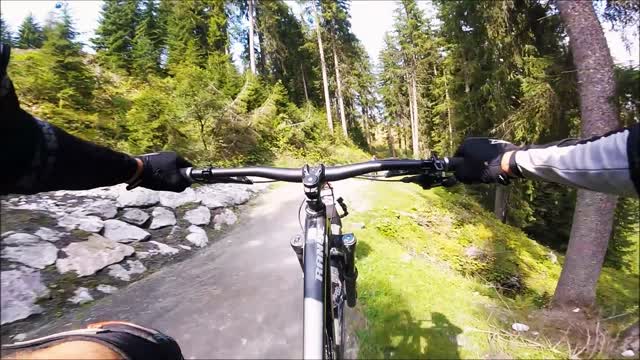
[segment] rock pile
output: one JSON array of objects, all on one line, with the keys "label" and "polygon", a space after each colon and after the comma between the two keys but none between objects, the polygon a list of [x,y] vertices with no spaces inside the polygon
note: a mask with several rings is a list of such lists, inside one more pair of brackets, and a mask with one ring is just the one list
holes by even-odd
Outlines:
[{"label": "rock pile", "polygon": [[212,232],[233,224],[238,220],[232,208],[245,203],[255,194],[267,187],[230,184],[214,184],[186,190],[182,193],[160,192],[139,188],[128,191],[121,185],[82,191],[60,191],[31,195],[6,197],[2,199],[2,231],[0,245],[2,262],[1,285],[1,324],[8,324],[46,311],[46,301],[37,301],[51,294],[59,286],[55,283],[61,279],[77,281],[82,278],[100,275],[109,280],[95,287],[77,287],[68,294],[67,303],[80,304],[117,291],[118,287],[107,283],[126,282],[139,279],[148,270],[143,261],[150,261],[152,257],[163,256],[170,257],[206,246]]}]

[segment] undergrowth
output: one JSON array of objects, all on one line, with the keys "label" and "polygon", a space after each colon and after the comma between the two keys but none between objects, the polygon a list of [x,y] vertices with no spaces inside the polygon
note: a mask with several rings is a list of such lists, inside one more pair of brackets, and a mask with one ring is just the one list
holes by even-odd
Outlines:
[{"label": "undergrowth", "polygon": [[[356,212],[346,219],[347,231],[350,223],[365,223],[365,228],[354,230],[358,238],[357,258],[359,302],[366,317],[368,326],[359,332],[361,358],[566,358],[575,355],[584,344],[587,334],[548,328],[548,322],[541,321],[560,274],[563,257],[530,239],[521,230],[501,223],[475,201],[462,192],[456,193],[440,189],[424,191],[412,186],[376,183],[363,189],[360,195],[373,205],[365,212]],[[580,314],[597,320],[598,329],[606,339],[638,317],[638,279],[636,275],[605,267],[598,286],[599,313]],[[593,330],[589,336],[592,346],[581,352],[582,356],[603,356],[608,342],[598,342],[598,348],[593,346]],[[516,333],[510,329],[514,321],[527,324],[532,328],[527,333]]]}]

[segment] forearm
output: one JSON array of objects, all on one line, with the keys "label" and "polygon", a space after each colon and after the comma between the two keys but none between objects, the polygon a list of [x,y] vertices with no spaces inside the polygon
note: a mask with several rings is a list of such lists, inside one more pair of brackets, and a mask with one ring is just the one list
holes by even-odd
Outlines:
[{"label": "forearm", "polygon": [[138,165],[135,159],[126,154],[84,141],[46,122],[38,120],[20,109],[13,119],[4,119],[2,149],[2,167],[4,172],[0,186],[0,192],[29,194],[38,192],[56,190],[78,190],[118,184],[131,179],[136,172]]},{"label": "forearm", "polygon": [[559,183],[590,190],[620,195],[638,197],[639,179],[639,163],[638,154],[640,146],[639,138],[640,124],[605,136],[584,140],[563,142],[545,147],[527,149],[515,152],[514,158],[517,169],[523,177]]}]

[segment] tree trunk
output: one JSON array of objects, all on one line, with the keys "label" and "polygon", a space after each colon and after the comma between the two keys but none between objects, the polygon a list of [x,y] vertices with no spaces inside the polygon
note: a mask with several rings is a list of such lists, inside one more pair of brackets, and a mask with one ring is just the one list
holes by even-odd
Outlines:
[{"label": "tree trunk", "polygon": [[256,74],[256,64],[254,44],[254,4],[254,0],[248,0],[248,8],[249,30],[249,49],[250,63],[250,67],[252,74]]},{"label": "tree trunk", "polygon": [[335,35],[333,29],[331,34],[332,38],[332,48],[334,63],[335,72],[336,80],[337,96],[338,106],[338,110],[341,122],[343,133],[345,137],[348,137],[348,133],[346,119],[345,115],[343,98],[342,93],[342,86],[340,74],[339,69],[339,62],[337,52],[336,40]]},{"label": "tree trunk", "polygon": [[417,90],[415,72],[411,76],[411,87],[410,100],[412,103],[413,110],[412,115],[412,145],[413,155],[414,159],[420,159],[419,138],[419,132],[418,125],[419,123],[418,118],[417,95]]},{"label": "tree trunk", "polygon": [[308,103],[309,102],[309,98],[308,93],[307,86],[304,69],[302,63],[300,66],[302,78],[304,93],[305,97],[305,101]]},{"label": "tree trunk", "polygon": [[452,117],[452,112],[451,108],[449,92],[447,78],[445,72],[444,77],[445,93],[445,97],[447,108],[448,127],[449,135],[449,153],[453,155],[453,140]]},{"label": "tree trunk", "polygon": [[260,51],[258,52],[259,56],[256,56],[256,64],[257,72],[266,76],[268,73],[267,66],[268,58],[268,54],[263,50],[262,46],[264,43],[263,37],[263,33],[260,29],[260,21],[261,17],[260,10],[260,6],[258,6],[258,0],[253,0],[254,16],[254,21],[255,31],[257,36],[258,42],[257,44]]},{"label": "tree trunk", "polygon": [[363,130],[367,144],[367,148],[370,149],[371,143],[369,134],[368,117],[368,111],[366,105],[362,107],[363,116],[362,120],[363,124]]},{"label": "tree trunk", "polygon": [[508,207],[509,189],[505,186],[496,184],[495,187],[494,212],[495,216],[503,223],[506,223],[507,211]]},{"label": "tree trunk", "polygon": [[387,129],[387,141],[390,155],[395,158],[396,156],[396,152],[394,144],[394,141],[392,133],[392,125],[390,124],[388,124]]},{"label": "tree trunk", "polygon": [[328,125],[330,132],[333,133],[333,124],[331,110],[331,101],[329,93],[329,88],[326,65],[322,41],[320,23],[320,19],[318,15],[315,2],[312,5],[313,12],[316,22],[316,31],[317,37],[320,56],[322,77],[323,81],[323,85],[325,101],[325,106]]},{"label": "tree trunk", "polygon": [[[619,126],[618,112],[612,100],[615,92],[615,84],[612,59],[600,24],[590,1],[558,1],[561,18],[567,27],[574,64],[577,69],[578,89],[580,96],[580,108],[582,120],[581,137],[589,137],[602,134]],[[579,189],[569,243],[563,268],[553,299],[553,306],[558,307],[578,306],[587,307],[594,305],[597,282],[601,271],[611,232],[617,197]]]}]

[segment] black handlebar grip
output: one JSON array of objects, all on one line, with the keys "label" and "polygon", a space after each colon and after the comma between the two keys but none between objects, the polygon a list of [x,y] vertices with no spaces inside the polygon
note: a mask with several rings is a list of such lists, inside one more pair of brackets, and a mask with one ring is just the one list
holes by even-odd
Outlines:
[{"label": "black handlebar grip", "polygon": [[193,183],[195,182],[191,175],[192,167],[188,167],[186,168],[180,168],[179,171],[182,176],[191,183]]},{"label": "black handlebar grip", "polygon": [[447,158],[447,171],[454,171],[462,166],[464,162],[464,158],[460,157],[449,157],[451,158]]}]

